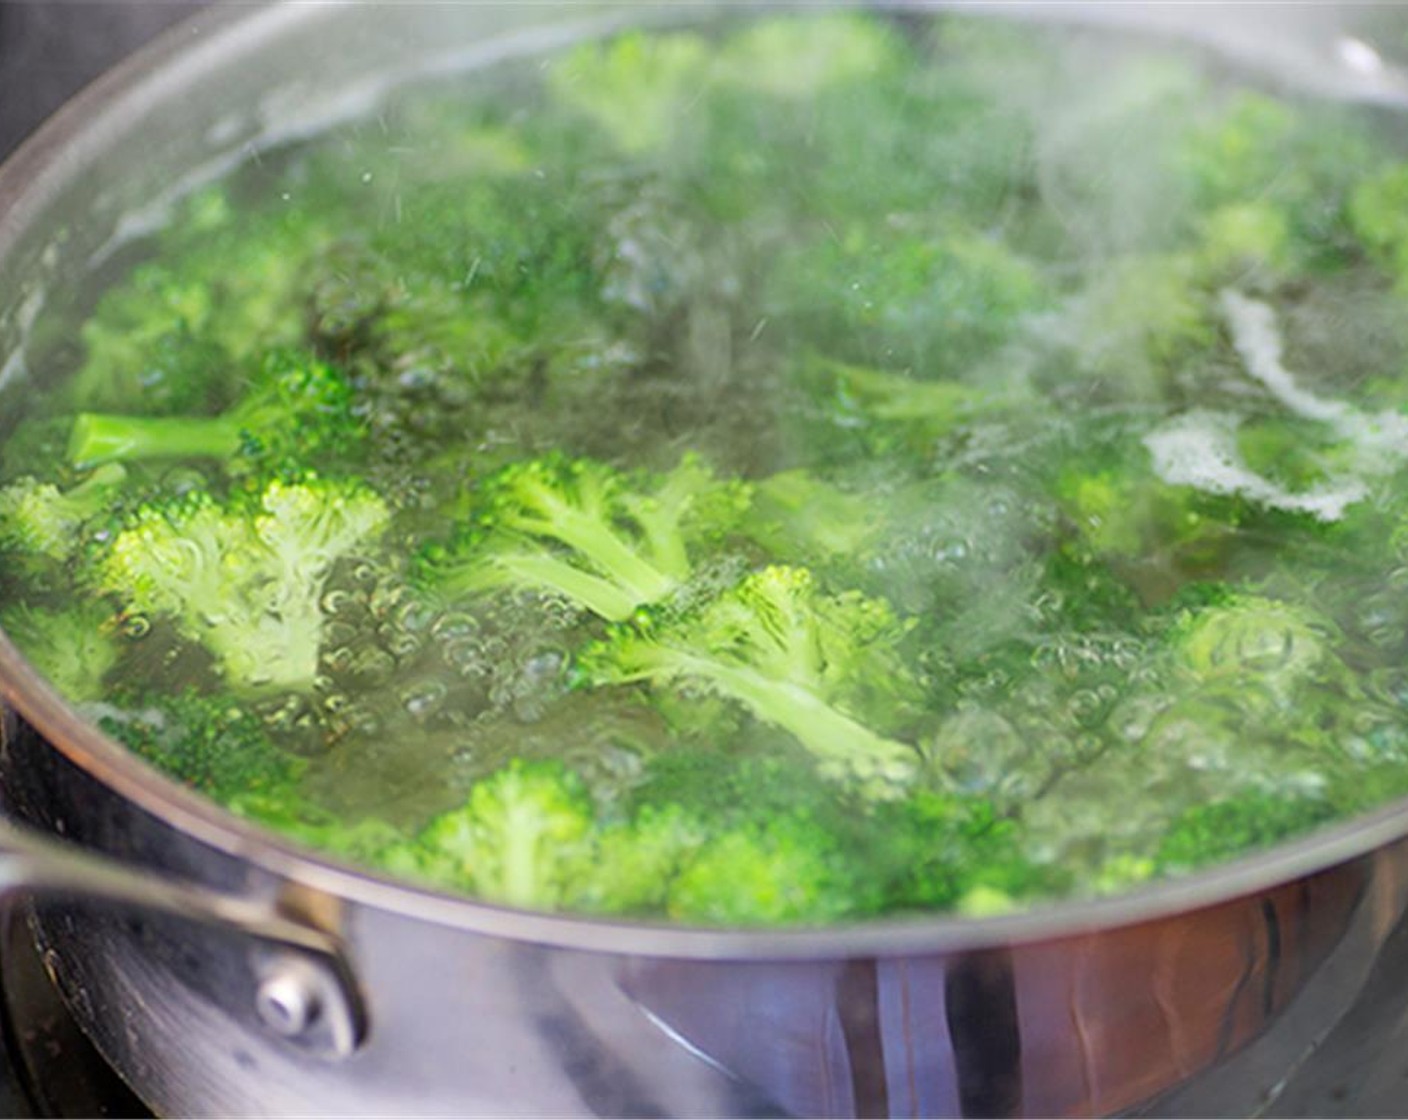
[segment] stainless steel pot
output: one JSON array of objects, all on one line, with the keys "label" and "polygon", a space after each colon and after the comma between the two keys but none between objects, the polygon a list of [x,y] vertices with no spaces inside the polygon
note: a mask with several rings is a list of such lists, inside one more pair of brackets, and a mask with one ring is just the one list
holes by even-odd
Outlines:
[{"label": "stainless steel pot", "polygon": [[[1259,1110],[1358,996],[1408,903],[1408,807],[1402,804],[1268,854],[1122,898],[977,921],[934,919],[815,931],[747,932],[656,927],[518,913],[395,883],[323,859],[233,817],[164,779],[83,722],[0,637],[0,787],[7,816],[25,827],[0,830],[0,893],[33,896],[35,932],[74,1013],[118,1071],[158,1113],[189,1115],[1059,1115],[1124,1111],[1226,1113]],[[705,7],[356,4],[223,9],[187,26],[81,95],[0,170],[0,395],[30,392],[25,347],[39,309],[161,217],[166,203],[258,149],[368,108],[390,86],[411,76],[539,51],[621,20],[709,14]],[[1354,93],[1364,73],[1311,67],[1327,86]],[[1359,93],[1391,99],[1393,86],[1377,79]]]}]

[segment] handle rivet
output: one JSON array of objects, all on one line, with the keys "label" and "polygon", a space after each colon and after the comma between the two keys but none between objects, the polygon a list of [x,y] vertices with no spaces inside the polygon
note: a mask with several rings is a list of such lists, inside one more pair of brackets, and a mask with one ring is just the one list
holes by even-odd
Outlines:
[{"label": "handle rivet", "polygon": [[320,1010],[319,994],[307,970],[290,964],[272,970],[261,980],[256,993],[256,1009],[259,1017],[266,1027],[285,1038],[295,1038],[305,1033],[317,1020]]}]

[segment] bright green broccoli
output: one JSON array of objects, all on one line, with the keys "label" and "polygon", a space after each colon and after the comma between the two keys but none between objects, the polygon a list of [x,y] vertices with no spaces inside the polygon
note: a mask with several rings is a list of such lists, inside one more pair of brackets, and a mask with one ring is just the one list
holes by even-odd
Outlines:
[{"label": "bright green broccoli", "polygon": [[232,697],[188,692],[123,699],[122,710],[103,715],[98,724],[103,730],[155,766],[198,791],[226,803],[242,797],[274,797],[293,785],[305,766],[302,760],[272,744],[262,720]]},{"label": "bright green broccoli", "polygon": [[856,869],[833,835],[804,814],[786,814],[767,821],[747,824],[714,834],[689,859],[670,886],[665,909],[672,919],[715,925],[740,926],[792,924],[825,924],[853,914],[858,896]]},{"label": "bright green broccoli", "polygon": [[1172,652],[1181,669],[1201,687],[1225,685],[1238,691],[1246,703],[1263,696],[1282,709],[1298,702],[1310,682],[1335,672],[1339,662],[1333,647],[1332,626],[1306,606],[1250,594],[1227,593],[1221,602],[1185,613],[1176,624],[1170,637]]},{"label": "bright green broccoli", "polygon": [[466,803],[435,818],[407,849],[396,854],[393,869],[469,892],[490,901],[534,909],[557,909],[571,898],[584,871],[590,867],[596,808],[583,781],[560,762],[516,760],[474,784]]},{"label": "bright green broccoli", "polygon": [[607,825],[595,834],[591,860],[579,870],[566,902],[569,908],[602,913],[648,915],[663,912],[675,881],[719,824],[685,810],[676,804],[667,803],[662,806],[645,805],[629,820]]},{"label": "bright green broccoli", "polygon": [[115,618],[112,611],[100,601],[79,599],[71,607],[47,608],[15,603],[0,609],[0,625],[24,655],[67,699],[80,702],[100,700],[104,694],[103,679],[119,660],[120,650]]},{"label": "bright green broccoli", "polygon": [[87,521],[109,513],[121,494],[127,478],[127,471],[120,464],[109,464],[99,468],[71,488],[62,491],[55,485],[26,475],[0,490],[0,551],[14,557],[24,566],[65,563],[80,550],[83,539],[80,529]]},{"label": "bright green broccoli", "polygon": [[748,23],[719,52],[716,71],[720,79],[755,92],[793,99],[813,97],[825,87],[859,85],[874,78],[878,72],[894,67],[899,43],[884,25],[862,16],[831,13],[819,17],[763,19]]},{"label": "bright green broccoli", "polygon": [[554,99],[599,127],[623,152],[633,155],[645,154],[665,145],[679,129],[682,113],[699,100],[701,87],[709,78],[710,51],[706,42],[695,33],[681,33],[665,35],[630,32],[604,42],[586,42],[554,61],[548,74],[548,87]]},{"label": "bright green broccoli", "polygon": [[718,481],[699,460],[689,455],[671,473],[643,482],[598,462],[554,457],[514,464],[483,483],[477,508],[466,531],[446,546],[429,549],[422,558],[422,581],[436,597],[450,601],[481,591],[503,587],[556,593],[607,620],[623,621],[644,605],[660,602],[679,590],[693,575],[691,547],[719,532],[731,513],[747,500],[746,488]]},{"label": "bright green broccoli", "polygon": [[222,505],[203,490],[142,507],[112,542],[93,579],[96,589],[116,595],[128,612],[169,617],[185,638],[202,644],[212,654],[229,685],[239,689],[306,689],[314,683],[324,627],[321,600],[324,586],[335,562],[372,548],[389,520],[389,510],[378,496],[362,486],[308,475],[295,482],[275,480],[255,495],[238,495]]},{"label": "bright green broccoli", "polygon": [[815,755],[824,770],[884,786],[907,783],[914,776],[920,759],[914,748],[871,729],[867,721],[902,725],[914,686],[895,650],[910,627],[883,601],[852,592],[833,595],[820,590],[806,569],[774,566],[755,573],[693,613],[640,625],[618,625],[607,639],[583,652],[580,668],[584,681],[597,685],[645,682],[658,686],[701,688],[739,703],[761,721],[785,730]]},{"label": "bright green broccoli", "polygon": [[271,462],[278,467],[287,459],[307,464],[323,454],[336,454],[356,446],[365,424],[356,412],[353,388],[338,370],[304,353],[281,350],[268,356],[241,401],[218,417],[172,416],[149,417],[86,412],[76,416],[68,448],[69,461],[80,468],[118,461],[211,458],[246,468],[252,462]]}]

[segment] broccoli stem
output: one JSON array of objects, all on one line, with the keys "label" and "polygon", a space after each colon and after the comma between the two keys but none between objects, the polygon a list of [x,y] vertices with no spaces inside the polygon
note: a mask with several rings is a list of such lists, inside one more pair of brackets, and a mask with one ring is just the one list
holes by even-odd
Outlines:
[{"label": "broccoli stem", "polygon": [[[666,597],[677,582],[641,557],[633,548],[604,525],[602,519],[581,511],[545,492],[540,498],[544,515],[540,518],[521,518],[518,527],[537,535],[557,540],[585,556],[632,598],[632,605],[653,602]],[[629,617],[629,609],[625,614],[605,617]]]},{"label": "broccoli stem", "polygon": [[[750,668],[733,665],[672,650],[663,650],[660,667],[669,673],[703,680],[750,709],[755,716],[790,733],[826,766],[873,773],[892,778],[907,777],[914,769],[917,761],[914,750],[907,745],[882,737],[823,701],[813,691],[784,680],[778,680]],[[645,675],[655,675],[648,668]]]},{"label": "broccoli stem", "polygon": [[635,599],[607,580],[582,571],[565,561],[546,554],[523,552],[515,552],[449,570],[440,583],[440,592],[450,598],[496,586],[523,586],[555,592],[582,606],[602,618],[618,622],[630,618],[638,604]]},{"label": "broccoli stem", "polygon": [[238,424],[224,417],[148,417],[91,413],[82,413],[75,418],[67,450],[70,462],[79,467],[89,467],[110,462],[158,459],[210,458],[227,459],[238,453],[243,441],[242,430]]}]

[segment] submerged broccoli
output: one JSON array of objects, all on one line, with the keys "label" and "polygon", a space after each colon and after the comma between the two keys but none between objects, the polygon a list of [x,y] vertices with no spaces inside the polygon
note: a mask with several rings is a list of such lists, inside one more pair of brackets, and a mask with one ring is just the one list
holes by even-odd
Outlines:
[{"label": "submerged broccoli", "polygon": [[204,490],[143,507],[112,543],[95,576],[96,589],[117,595],[128,611],[170,617],[184,637],[201,643],[213,654],[228,683],[237,688],[305,689],[314,683],[323,633],[322,591],[334,563],[373,544],[388,522],[389,510],[377,495],[357,484],[332,481],[309,475],[296,482],[272,481],[259,494],[219,504]]},{"label": "submerged broccoli", "polygon": [[622,621],[643,605],[659,602],[678,590],[692,575],[691,546],[715,533],[734,508],[747,500],[744,488],[717,481],[699,460],[689,455],[671,473],[643,484],[601,463],[555,457],[511,465],[483,484],[480,506],[467,531],[449,545],[427,551],[422,568],[425,582],[437,596],[451,601],[481,590],[505,587],[555,592],[607,620]]},{"label": "submerged broccoli", "polygon": [[671,918],[715,925],[743,926],[833,922],[855,911],[858,892],[855,868],[832,834],[805,815],[791,814],[726,830],[710,837],[686,863],[669,890],[665,909]]},{"label": "submerged broccoli", "polygon": [[17,603],[0,609],[0,624],[25,656],[67,699],[82,702],[100,700],[104,694],[103,679],[119,660],[120,652],[113,612],[101,602],[80,600],[71,606],[60,608],[33,607]]},{"label": "submerged broccoli", "polygon": [[336,369],[310,356],[294,351],[280,351],[266,357],[261,370],[240,402],[219,417],[175,416],[150,417],[82,412],[75,419],[68,448],[69,462],[81,467],[126,460],[211,458],[238,465],[251,460],[273,462],[276,467],[287,457],[307,464],[323,453],[335,453],[356,446],[364,426],[355,409],[352,387]]},{"label": "submerged broccoli", "polygon": [[638,682],[702,688],[744,705],[757,719],[787,731],[816,756],[825,770],[887,785],[902,784],[913,778],[919,759],[915,749],[872,730],[863,720],[902,725],[912,683],[895,650],[909,628],[883,601],[852,592],[832,596],[819,589],[806,569],[773,566],[751,575],[695,613],[675,619],[663,617],[649,626],[618,626],[608,639],[586,650],[580,663],[584,681],[599,685]]},{"label": "submerged broccoli", "polygon": [[184,203],[184,213],[161,233],[162,255],[137,267],[125,281],[106,292],[82,330],[85,358],[61,396],[67,410],[108,412],[139,406],[153,415],[202,414],[224,407],[240,390],[232,384],[263,351],[299,342],[304,320],[297,293],[307,278],[311,262],[327,238],[328,208],[296,202],[258,211],[234,206],[223,184],[194,194]]},{"label": "submerged broccoli", "polygon": [[1339,663],[1332,646],[1330,624],[1306,607],[1256,595],[1229,592],[1217,603],[1183,614],[1171,635],[1173,652],[1182,670],[1201,687],[1221,685],[1235,689],[1246,704],[1263,695],[1282,708],[1296,704],[1306,685],[1335,671]]},{"label": "submerged broccoli", "polygon": [[74,557],[82,543],[81,527],[91,519],[108,513],[120,495],[127,476],[122,465],[110,464],[96,470],[66,492],[51,484],[26,475],[0,490],[0,551],[15,555],[28,566],[42,566],[47,562],[61,564]]},{"label": "submerged broccoli", "polygon": [[303,761],[272,744],[260,719],[233,698],[188,691],[172,695],[146,696],[123,705],[126,710],[104,715],[99,722],[101,728],[140,756],[192,788],[224,802],[251,795],[271,795],[292,785],[303,769]]},{"label": "submerged broccoli", "polygon": [[559,762],[516,760],[474,785],[466,804],[439,816],[422,831],[413,844],[395,855],[392,868],[464,890],[489,900],[527,908],[556,909],[569,899],[575,883],[590,864],[590,841],[595,819],[592,799],[581,779]]},{"label": "submerged broccoli", "polygon": [[1015,907],[1019,901],[1052,888],[1056,877],[1049,870],[1036,866],[1022,849],[1018,823],[998,816],[988,799],[962,797],[919,788],[902,800],[874,806],[868,834],[873,877],[883,911],[953,909],[974,913],[991,913]]},{"label": "submerged broccoli", "polygon": [[1171,824],[1160,842],[1155,860],[1156,867],[1163,872],[1183,872],[1225,861],[1288,838],[1307,832],[1337,815],[1336,807],[1326,799],[1250,790],[1226,799],[1193,806],[1185,811]]}]

